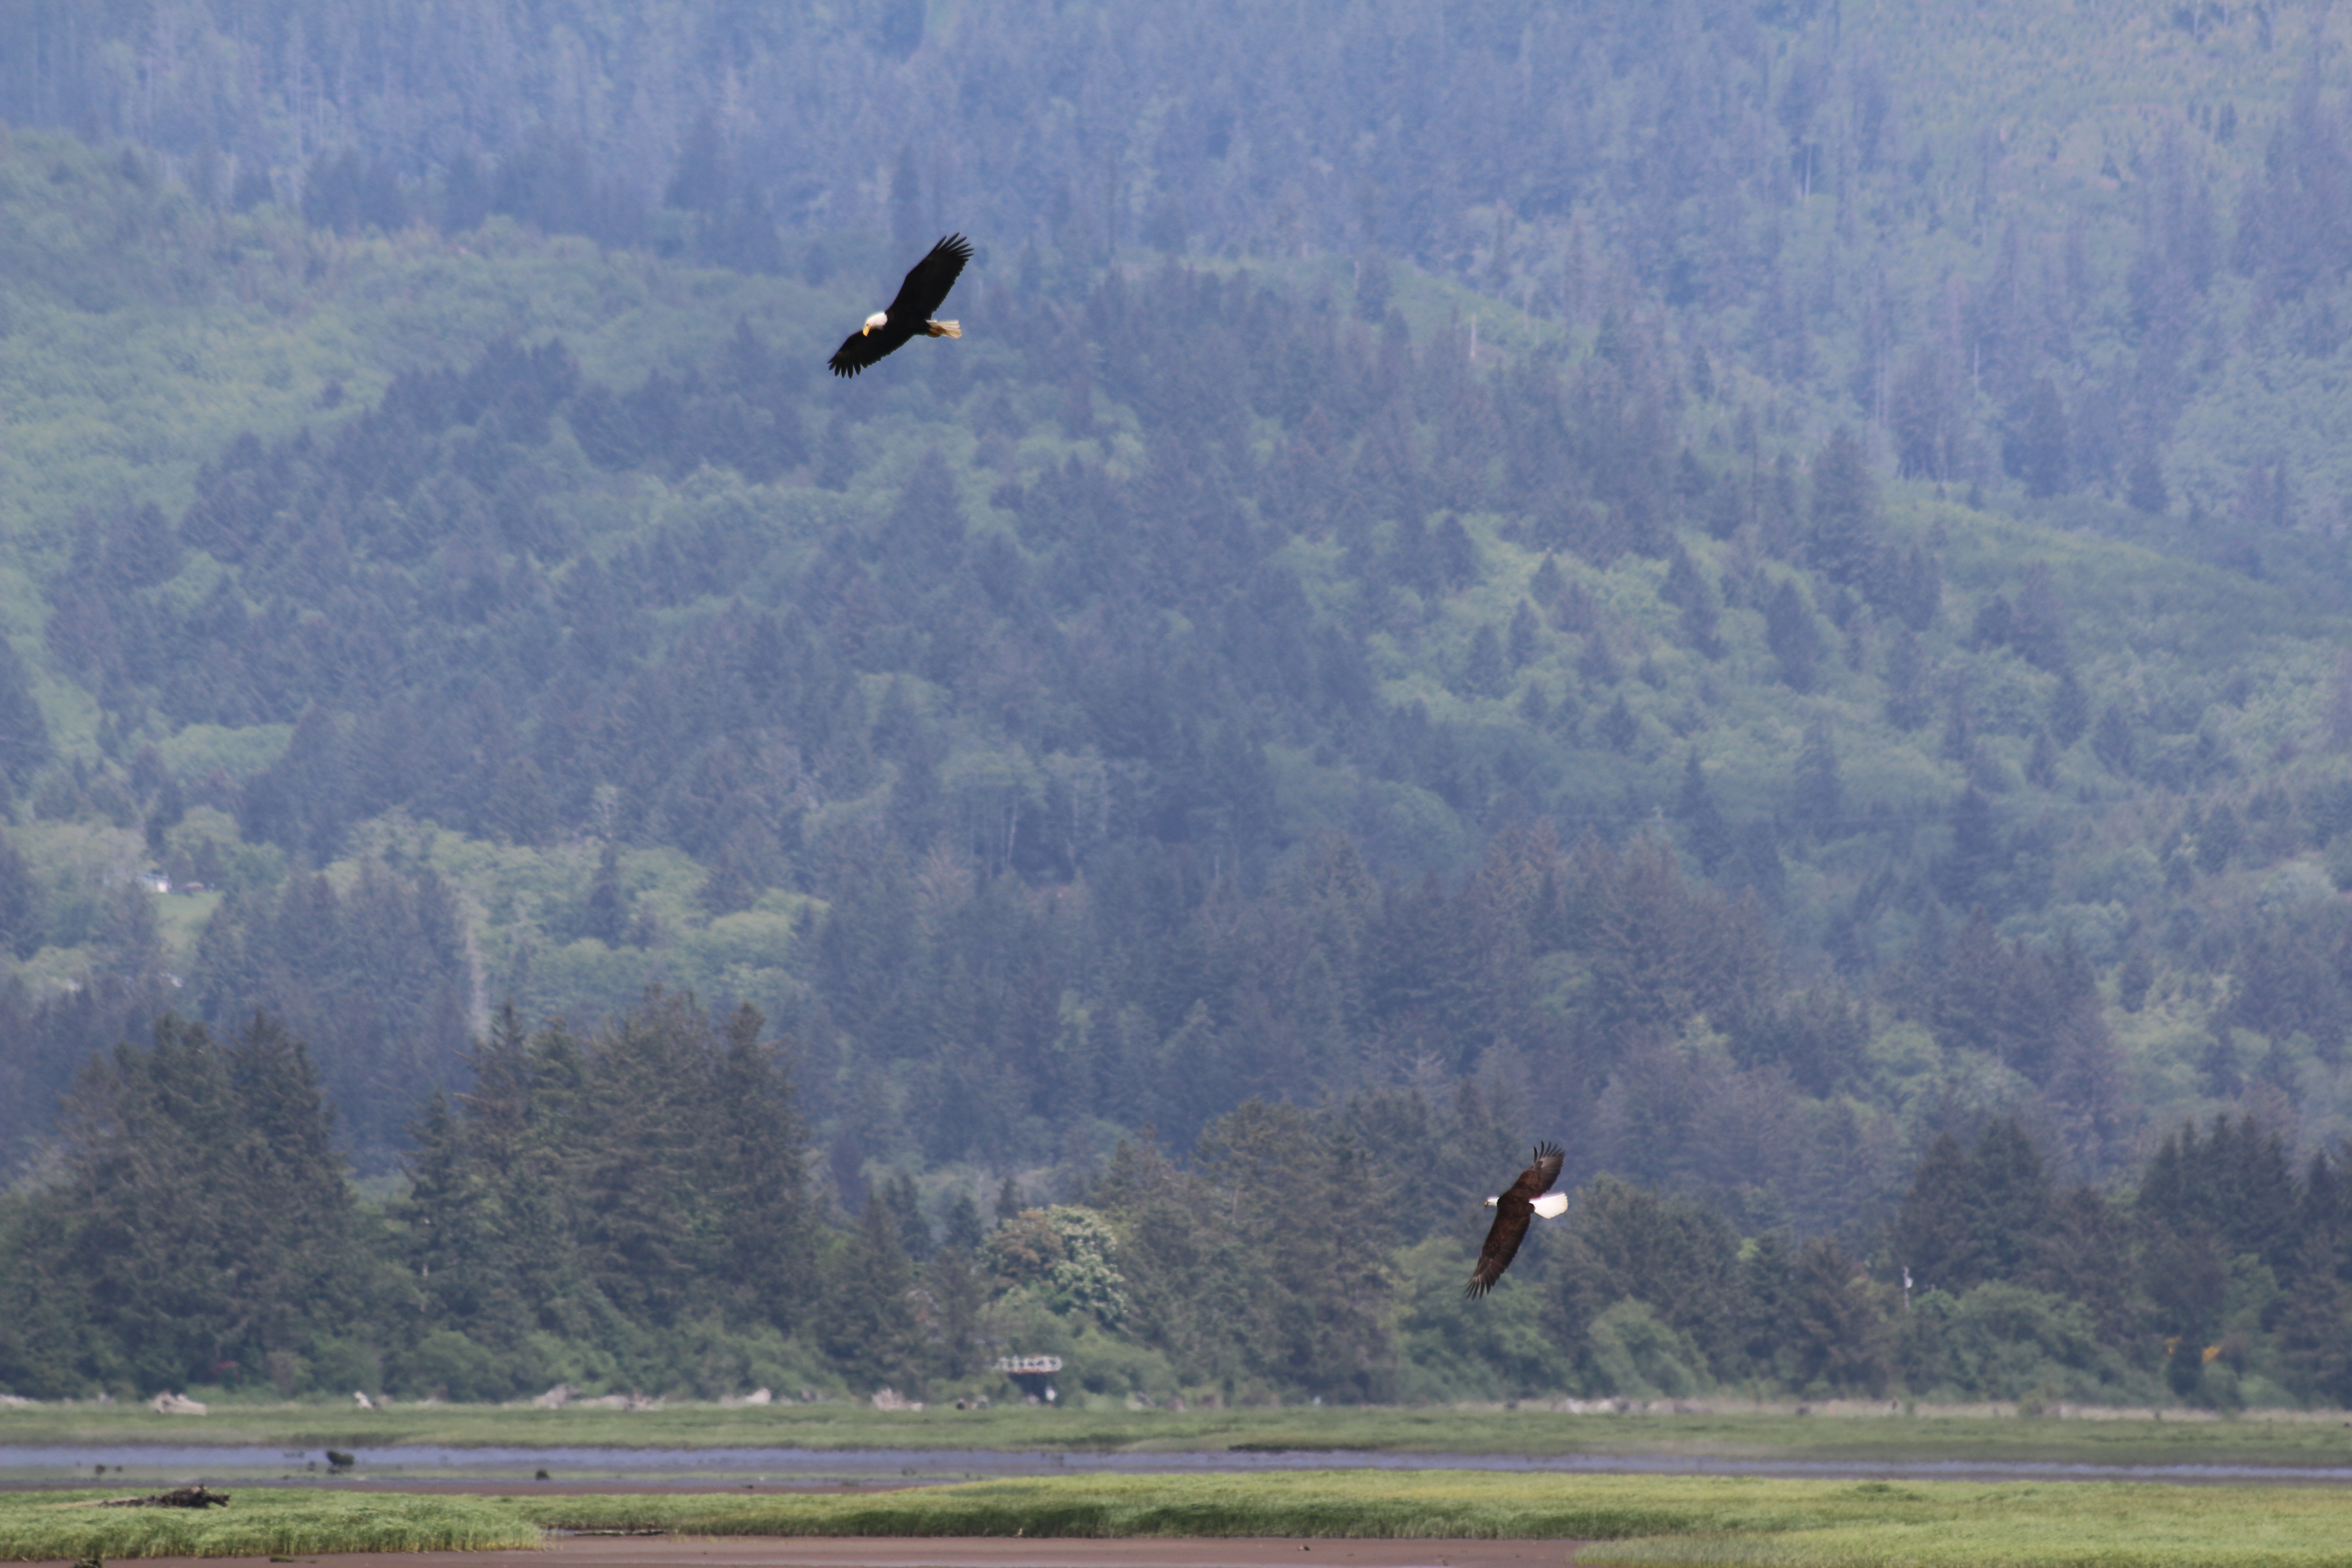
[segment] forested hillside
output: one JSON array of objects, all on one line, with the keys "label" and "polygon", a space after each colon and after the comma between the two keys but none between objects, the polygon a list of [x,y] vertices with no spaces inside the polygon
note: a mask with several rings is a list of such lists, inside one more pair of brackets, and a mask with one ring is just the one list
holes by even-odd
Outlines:
[{"label": "forested hillside", "polygon": [[[1120,7],[300,6],[33,6],[0,67],[0,614],[1,1138],[20,1180],[4,1235],[97,1328],[0,1342],[0,1376],[46,1390],[197,1379],[220,1362],[362,1366],[403,1387],[967,1378],[977,1345],[1095,1335],[1106,1390],[1368,1398],[1742,1382],[1975,1392],[2193,1393],[2177,1343],[2222,1344],[2251,1397],[2342,1397],[2342,1367],[2308,1361],[2345,1308],[2335,1151],[2352,1126],[2352,685],[2337,493],[2343,54],[2324,12],[1993,7],[1966,27],[1895,7],[1438,5],[1132,17]],[[314,1175],[348,1158],[373,1196],[284,1243],[291,1282],[331,1231],[350,1294],[285,1300],[209,1350],[113,1320],[100,1200],[149,1076],[223,1073],[208,1094],[322,1095]],[[1461,1357],[1455,1289],[1483,1198],[1539,1135],[1563,1139],[1591,1222],[1531,1258],[1510,1373]],[[1459,1188],[1350,1251],[1287,1259],[1247,1205],[1403,1149]],[[966,330],[837,383],[822,360],[938,231],[981,241],[951,306]],[[900,1302],[942,1257],[874,1361],[810,1328]],[[674,1152],[715,1118],[734,1131],[635,1192],[625,1121]],[[1873,1323],[1850,1366],[1758,1325],[1804,1289],[1818,1345]],[[1265,1349],[1305,1300],[1338,1339]],[[766,1184],[781,1206],[754,1237],[727,1194]],[[725,1369],[664,1360],[692,1323]],[[2262,1189],[2268,1230],[2210,1194]]]}]

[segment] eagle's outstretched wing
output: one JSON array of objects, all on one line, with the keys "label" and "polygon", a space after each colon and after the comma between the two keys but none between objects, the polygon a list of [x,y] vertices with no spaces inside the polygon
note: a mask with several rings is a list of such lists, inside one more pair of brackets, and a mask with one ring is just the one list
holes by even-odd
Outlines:
[{"label": "eagle's outstretched wing", "polygon": [[886,310],[894,331],[902,323],[909,333],[919,330],[941,306],[972,253],[971,243],[958,233],[943,238],[907,273],[898,292]]},{"label": "eagle's outstretched wing", "polygon": [[1521,1173],[1508,1194],[1530,1204],[1537,1197],[1549,1191],[1557,1182],[1564,1162],[1564,1148],[1557,1143],[1547,1142],[1535,1145],[1532,1163]]},{"label": "eagle's outstretched wing", "polygon": [[886,356],[906,342],[912,333],[900,331],[893,324],[877,331],[853,332],[828,361],[828,366],[836,375],[845,377],[854,375]]},{"label": "eagle's outstretched wing", "polygon": [[1536,1145],[1533,1161],[1508,1190],[1496,1200],[1496,1213],[1465,1293],[1474,1299],[1489,1292],[1515,1258],[1533,1217],[1535,1200],[1549,1190],[1558,1179],[1564,1159],[1564,1149],[1557,1143],[1546,1142]]},{"label": "eagle's outstretched wing", "polygon": [[886,325],[877,330],[854,331],[829,360],[829,367],[837,376],[851,376],[880,360],[922,331],[930,316],[942,304],[971,254],[971,243],[959,234],[943,238],[907,273],[897,295],[886,310]]}]

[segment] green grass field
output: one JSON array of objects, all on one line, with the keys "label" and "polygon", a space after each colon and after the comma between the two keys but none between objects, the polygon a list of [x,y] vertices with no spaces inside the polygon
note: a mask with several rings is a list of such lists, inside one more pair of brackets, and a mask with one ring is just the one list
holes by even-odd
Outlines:
[{"label": "green grass field", "polygon": [[197,1513],[100,1510],[86,1505],[100,1493],[0,1495],[0,1559],[512,1547],[537,1542],[540,1529],[650,1530],[702,1536],[891,1536],[1441,1538],[1529,1538],[1590,1542],[1580,1563],[1851,1565],[1891,1563],[2298,1565],[2344,1563],[2352,1535],[2352,1499],[2326,1489],[2221,1489],[2097,1483],[2000,1485],[1678,1478],[1315,1472],[1260,1477],[1091,1477],[998,1481],[873,1495],[645,1495],[514,1499],[332,1494],[247,1489],[226,1509]]},{"label": "green grass field", "polygon": [[2352,1466],[2352,1424],[2340,1415],[2238,1419],[2018,1417],[1978,1415],[1814,1415],[1734,1412],[1680,1414],[1567,1415],[1538,1408],[1307,1408],[1203,1411],[1054,1411],[1017,1405],[974,1411],[887,1412],[842,1404],[724,1408],[692,1405],[632,1414],[605,1409],[535,1410],[498,1406],[403,1405],[374,1413],[320,1405],[223,1405],[205,1417],[162,1416],[137,1406],[44,1405],[0,1410],[0,1444],[263,1444],[295,1449],[380,1447],[398,1444],[474,1446],[915,1447],[1089,1452],[1215,1451],[1243,1447],[1475,1454],[1654,1454],[1742,1458],[2019,1460],[2120,1464],[2228,1463]]},{"label": "green grass field", "polygon": [[542,1541],[540,1526],[511,1505],[494,1500],[458,1496],[311,1492],[228,1488],[229,1506],[211,1509],[108,1509],[90,1506],[99,1500],[126,1495],[123,1490],[0,1492],[0,1560],[29,1560],[167,1556],[260,1556],[373,1551],[484,1550],[535,1547]]}]

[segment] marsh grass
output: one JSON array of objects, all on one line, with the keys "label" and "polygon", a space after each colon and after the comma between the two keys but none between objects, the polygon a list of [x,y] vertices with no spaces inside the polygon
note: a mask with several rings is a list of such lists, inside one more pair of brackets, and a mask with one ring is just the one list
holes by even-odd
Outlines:
[{"label": "marsh grass", "polygon": [[2134,1417],[2073,1419],[1943,1415],[1810,1415],[1746,1411],[1574,1415],[1538,1408],[1353,1408],[1193,1411],[1053,1411],[1017,1406],[979,1411],[883,1412],[855,1405],[754,1406],[682,1405],[640,1413],[476,1405],[405,1405],[363,1414],[347,1406],[218,1405],[206,1418],[163,1416],[141,1408],[43,1405],[0,1410],[0,1444],[247,1444],[299,1450],[378,1448],[392,1445],[634,1447],[794,1447],[825,1450],[884,1447],[1137,1453],[1278,1448],[1475,1454],[1642,1454],[1843,1460],[2008,1460],[2106,1464],[2222,1463],[2352,1467],[2352,1428],[2341,1416],[2230,1420]]},{"label": "marsh grass", "polygon": [[1579,1562],[1619,1565],[1754,1565],[1758,1568],[1873,1568],[1881,1564],[1986,1564],[1991,1568],[2214,1564],[2238,1568],[2303,1568],[2346,1562],[2352,1535],[2352,1499],[2333,1489],[2186,1487],[2121,1483],[1980,1485],[1669,1477],[1328,1471],[1261,1476],[1075,1477],[993,1481],[877,1494],[676,1494],[488,1498],[241,1489],[229,1509],[199,1511],[99,1510],[87,1505],[104,1492],[0,1494],[0,1559],[41,1559],[512,1548],[540,1544],[541,1530],[655,1531],[688,1536],[830,1536],[1456,1538],[1528,1538],[1586,1541]]},{"label": "marsh grass", "polygon": [[1063,1478],[986,1483],[869,1496],[635,1496],[533,1500],[524,1506],[537,1521],[555,1528],[655,1529],[704,1535],[1265,1536],[1567,1539],[1591,1542],[1578,1561],[1614,1564],[1749,1564],[1829,1568],[1898,1563],[2296,1565],[2344,1563],[2352,1536],[2352,1500],[2331,1489],[2188,1487],[2104,1482],[1998,1486],[1671,1477],[1560,1477],[1461,1472],[1327,1472],[1250,1477]]},{"label": "marsh grass", "polygon": [[1580,1551],[1578,1563],[1635,1568],[1732,1565],[1741,1568],[2308,1568],[2347,1563],[2352,1510],[2339,1493],[2315,1489],[2252,1489],[2097,1484],[1980,1489],[1940,1483],[1967,1495],[1948,1505],[1933,1500],[1910,1517],[1856,1517],[1821,1526],[1713,1532],[1604,1542]]},{"label": "marsh grass", "polygon": [[0,1559],[22,1560],[191,1556],[288,1556],[342,1552],[399,1552],[536,1547],[542,1538],[537,1526],[513,1506],[495,1499],[384,1493],[332,1494],[229,1487],[230,1505],[213,1509],[107,1509],[89,1506],[98,1500],[125,1495],[121,1489],[0,1493]]}]

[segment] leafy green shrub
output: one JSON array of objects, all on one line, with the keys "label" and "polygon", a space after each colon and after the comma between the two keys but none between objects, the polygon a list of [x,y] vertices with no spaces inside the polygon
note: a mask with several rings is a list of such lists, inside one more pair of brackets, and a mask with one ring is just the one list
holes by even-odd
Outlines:
[{"label": "leafy green shrub", "polygon": [[1522,1258],[1504,1288],[1473,1302],[1462,1291],[1475,1258],[1472,1244],[1460,1237],[1440,1236],[1400,1253],[1401,1295],[1407,1303],[1400,1323],[1400,1395],[1409,1404],[1507,1398],[1557,1392],[1572,1386],[1572,1365],[1565,1350],[1546,1323],[1541,1258]]},{"label": "leafy green shrub", "polygon": [[383,1385],[383,1359],[373,1347],[355,1338],[321,1335],[312,1339],[309,1359],[309,1386],[345,1397],[353,1392],[380,1393]]},{"label": "leafy green shrub", "polygon": [[437,1396],[459,1402],[485,1402],[503,1399],[516,1392],[515,1368],[484,1346],[456,1331],[442,1330],[425,1336],[414,1349],[395,1359],[394,1380],[399,1392],[411,1396]]},{"label": "leafy green shrub", "polygon": [[1117,1327],[1131,1310],[1125,1282],[1116,1264],[1116,1239],[1108,1225],[1095,1211],[1072,1205],[1026,1211],[1005,1223],[991,1235],[983,1249],[983,1260],[1001,1281],[1031,1290],[1050,1310],[1062,1315],[1087,1311],[1106,1326]]},{"label": "leafy green shrub", "polygon": [[2011,1283],[1996,1281],[1979,1285],[1956,1298],[1940,1290],[1919,1295],[1896,1336],[1898,1363],[1907,1384],[1916,1392],[1939,1390],[1965,1398],[2010,1400],[2046,1392],[2077,1399],[2132,1397],[2126,1385],[2134,1380],[2114,1352],[2099,1343],[2095,1323],[2081,1302]]},{"label": "leafy green shrub", "polygon": [[1088,1393],[1110,1395],[1141,1394],[1157,1399],[1174,1394],[1180,1386],[1176,1373],[1165,1355],[1156,1350],[1137,1344],[1118,1334],[1085,1331],[1076,1337],[1067,1356],[1063,1378]]},{"label": "leafy green shrub", "polygon": [[1630,1299],[1619,1301],[1595,1317],[1586,1332],[1593,1392],[1643,1398],[1683,1397],[1701,1393],[1709,1385],[1704,1355],[1690,1337],[1664,1322],[1646,1304]]}]

